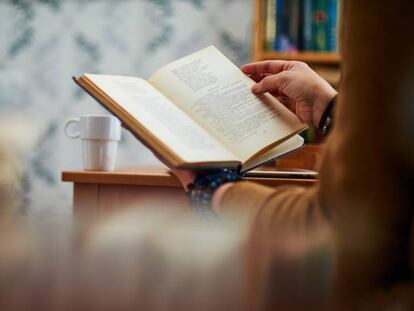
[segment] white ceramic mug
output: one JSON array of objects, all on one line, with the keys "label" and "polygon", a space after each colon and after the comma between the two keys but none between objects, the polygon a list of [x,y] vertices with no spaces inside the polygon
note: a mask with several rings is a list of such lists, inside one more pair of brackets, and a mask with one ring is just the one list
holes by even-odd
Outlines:
[{"label": "white ceramic mug", "polygon": [[[67,137],[72,138],[79,138],[82,140],[83,158],[83,165],[85,170],[112,171],[115,167],[118,141],[121,139],[121,123],[116,117],[109,115],[85,115],[78,118],[72,118],[66,122],[64,130]],[[71,132],[70,128],[74,127],[76,125],[78,130]]]}]

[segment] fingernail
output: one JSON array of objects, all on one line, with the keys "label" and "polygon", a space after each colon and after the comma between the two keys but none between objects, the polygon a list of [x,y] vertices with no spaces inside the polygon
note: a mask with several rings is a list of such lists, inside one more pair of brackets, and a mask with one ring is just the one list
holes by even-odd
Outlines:
[{"label": "fingernail", "polygon": [[255,84],[254,86],[253,84],[252,91],[253,92],[257,92],[259,88],[257,84]]}]

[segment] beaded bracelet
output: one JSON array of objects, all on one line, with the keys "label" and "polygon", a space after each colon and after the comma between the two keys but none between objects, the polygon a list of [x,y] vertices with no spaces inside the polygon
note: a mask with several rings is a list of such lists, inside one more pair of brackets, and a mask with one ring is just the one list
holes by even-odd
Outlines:
[{"label": "beaded bracelet", "polygon": [[211,207],[211,201],[215,190],[225,183],[230,182],[235,182],[241,179],[239,174],[234,170],[226,169],[217,170],[211,171],[205,174],[201,174],[197,176],[193,184],[190,184],[188,188],[194,211],[202,218],[208,218],[213,219],[218,217],[214,212]]}]

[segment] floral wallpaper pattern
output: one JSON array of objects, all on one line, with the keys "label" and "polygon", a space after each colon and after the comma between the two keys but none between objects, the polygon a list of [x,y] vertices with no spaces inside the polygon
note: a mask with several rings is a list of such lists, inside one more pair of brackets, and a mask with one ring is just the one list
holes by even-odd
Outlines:
[{"label": "floral wallpaper pattern", "polygon": [[[50,217],[63,214],[71,215],[72,185],[60,181],[61,170],[81,169],[81,141],[67,139],[62,131],[66,119],[84,114],[104,113],[103,109],[72,82],[71,77],[86,72],[120,74],[146,77],[166,63],[212,44],[216,45],[222,52],[239,65],[249,61],[251,52],[252,0],[55,0],[6,0],[0,2],[0,114],[17,115],[24,118],[38,135],[31,152],[27,155],[23,184],[25,191],[26,212],[36,217]],[[162,165],[143,146],[124,130],[118,153],[117,166]]]}]

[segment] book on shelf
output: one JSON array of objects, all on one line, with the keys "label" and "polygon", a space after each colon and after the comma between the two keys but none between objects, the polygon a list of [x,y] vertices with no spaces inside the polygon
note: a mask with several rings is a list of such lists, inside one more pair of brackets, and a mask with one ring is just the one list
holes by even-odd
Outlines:
[{"label": "book on shelf", "polygon": [[340,2],[340,0],[328,0],[327,11],[328,16],[327,31],[327,47],[328,51],[338,51],[338,41],[339,33],[338,33]]},{"label": "book on shelf", "polygon": [[328,23],[327,4],[328,0],[315,0],[313,3],[313,18],[312,23],[313,45],[313,50],[318,51],[327,51],[327,33],[328,35],[327,27]]},{"label": "book on shelf", "polygon": [[127,129],[155,153],[167,166],[179,168],[213,168],[222,167],[238,169],[242,173],[298,148],[303,145],[303,139],[297,134],[308,127],[275,98],[268,93],[257,96],[250,91],[254,81],[240,71],[235,65],[213,46],[211,46],[168,64],[160,69],[147,80],[135,77],[92,74],[85,74],[73,80],[107,109],[119,118]]},{"label": "book on shelf", "polygon": [[308,51],[331,52],[337,51],[338,26],[338,13],[340,4],[340,0],[266,0],[264,7],[264,12],[265,49],[274,51],[289,52]]},{"label": "book on shelf", "polygon": [[299,0],[276,0],[276,39],[275,50],[282,51],[298,51],[299,45]]},{"label": "book on shelf", "polygon": [[266,3],[264,15],[265,17],[265,49],[268,50],[272,50],[274,47],[276,35],[276,1],[267,1]]},{"label": "book on shelf", "polygon": [[302,44],[301,46],[302,50],[307,50],[309,51],[313,49],[312,22],[313,11],[312,10],[312,1],[314,0],[302,0],[302,15],[301,32]]}]

